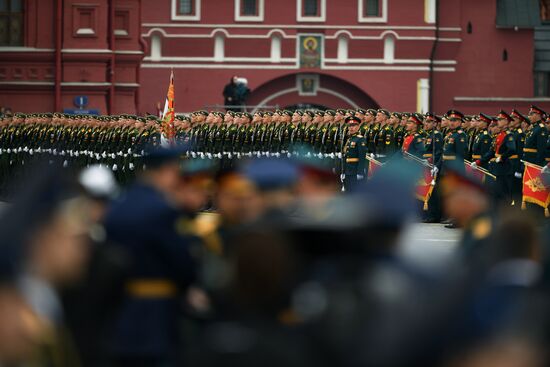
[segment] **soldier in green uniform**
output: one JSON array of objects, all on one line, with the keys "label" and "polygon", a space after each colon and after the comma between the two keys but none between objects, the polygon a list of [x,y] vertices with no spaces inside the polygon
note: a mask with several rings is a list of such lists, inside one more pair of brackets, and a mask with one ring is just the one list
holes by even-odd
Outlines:
[{"label": "soldier in green uniform", "polygon": [[375,154],[376,148],[376,143],[375,138],[377,135],[380,127],[379,123],[375,122],[377,111],[373,109],[368,109],[365,114],[366,134],[364,135],[367,140],[367,148],[369,154]]},{"label": "soldier in green uniform", "polygon": [[405,124],[408,120],[411,114],[402,114],[397,112],[393,112],[390,117],[390,123],[394,130],[394,137],[395,145],[397,150],[401,149],[404,141],[405,136],[407,133],[406,129],[406,125],[402,124],[402,120],[405,119]]},{"label": "soldier in green uniform", "polygon": [[444,139],[443,152],[443,162],[442,171],[444,172],[446,166],[449,162],[456,161],[460,163],[463,162],[467,152],[467,137],[465,133],[461,128],[464,115],[460,112],[455,110],[449,110],[446,115],[449,122],[449,125],[447,133]]},{"label": "soldier in green uniform", "polygon": [[362,122],[356,116],[350,116],[346,118],[345,122],[348,127],[347,131],[348,135],[345,145],[342,158],[342,171],[341,178],[345,191],[351,191],[358,181],[362,181],[368,175],[368,166],[366,163],[366,157],[367,151],[365,138],[359,134],[359,124]]},{"label": "soldier in green uniform", "polygon": [[498,134],[492,145],[492,149],[479,159],[472,163],[473,167],[486,163],[490,161],[494,161],[494,167],[493,172],[497,178],[495,183],[494,190],[495,199],[502,204],[509,205],[512,203],[512,198],[511,185],[514,172],[514,165],[513,161],[517,159],[515,140],[514,135],[508,131],[508,124],[512,118],[505,112],[501,110],[497,117],[497,128]]},{"label": "soldier in green uniform", "polygon": [[[492,120],[492,118],[484,113],[480,113],[479,118],[476,123],[476,129],[477,131],[473,140],[472,151],[471,157],[473,161],[480,160],[491,150],[493,141],[492,135],[488,132],[488,127]],[[480,167],[487,169],[487,165],[481,162],[480,163]]]},{"label": "soldier in green uniform", "polygon": [[523,159],[528,162],[541,166],[545,165],[545,150],[548,133],[546,128],[542,120],[542,116],[547,114],[543,110],[533,105],[530,108],[528,117],[531,123],[531,129],[526,133],[523,151]]},{"label": "soldier in green uniform", "polygon": [[521,125],[524,123],[529,123],[529,119],[515,109],[513,109],[510,115],[513,119],[510,123],[510,131],[514,136],[518,158],[514,163],[514,179],[512,183],[512,191],[513,205],[519,208],[522,197],[522,179],[524,168],[522,161],[523,159],[523,150],[525,143],[526,134]]},{"label": "soldier in green uniform", "polygon": [[424,155],[425,151],[425,145],[423,136],[418,132],[422,128],[423,120],[422,115],[414,113],[416,114],[411,114],[407,121],[406,128],[406,135],[403,140],[402,151],[422,159]]},{"label": "soldier in green uniform", "polygon": [[439,117],[433,113],[429,112],[425,114],[424,120],[423,133],[425,137],[425,142],[423,158],[433,165],[432,174],[434,178],[435,184],[432,194],[428,202],[428,209],[425,213],[423,220],[426,223],[438,223],[441,221],[442,211],[441,206],[440,187],[438,179],[438,174],[442,166],[443,140],[443,135],[437,129]]},{"label": "soldier in green uniform", "polygon": [[380,126],[378,133],[375,138],[376,146],[375,150],[375,154],[379,159],[383,160],[387,160],[392,156],[396,149],[394,131],[393,126],[389,122],[390,114],[388,110],[382,109],[378,109],[377,114],[376,121]]}]

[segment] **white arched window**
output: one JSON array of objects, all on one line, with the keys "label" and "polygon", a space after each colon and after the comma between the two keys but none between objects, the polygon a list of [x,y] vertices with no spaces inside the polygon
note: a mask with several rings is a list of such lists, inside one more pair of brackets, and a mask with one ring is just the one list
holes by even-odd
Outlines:
[{"label": "white arched window", "polygon": [[154,61],[160,61],[162,56],[162,49],[161,38],[160,34],[153,34],[151,38],[151,59]]},{"label": "white arched window", "polygon": [[220,34],[219,34],[215,36],[214,55],[214,61],[222,61],[224,60],[224,56],[225,40],[224,36]]},{"label": "white arched window", "polygon": [[347,37],[345,36],[340,36],[338,39],[338,53],[337,55],[338,63],[347,63],[348,59],[348,48],[349,41]]},{"label": "white arched window", "polygon": [[395,38],[392,36],[386,36],[384,40],[384,63],[391,64],[394,62],[395,56]]},{"label": "white arched window", "polygon": [[271,39],[271,62],[276,63],[280,62],[281,60],[281,37],[278,35],[273,35]]}]

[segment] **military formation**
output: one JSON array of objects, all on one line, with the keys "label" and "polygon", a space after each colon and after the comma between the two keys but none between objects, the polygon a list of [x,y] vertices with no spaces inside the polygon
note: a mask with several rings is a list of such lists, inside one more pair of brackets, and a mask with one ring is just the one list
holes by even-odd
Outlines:
[{"label": "military formation", "polygon": [[[443,169],[446,162],[466,160],[475,169],[491,174],[491,190],[498,200],[516,204],[521,200],[522,159],[544,167],[550,159],[550,149],[545,111],[532,105],[528,117],[514,109],[510,114],[502,110],[495,116],[484,114],[465,116],[461,112],[452,110],[443,115],[393,112],[383,109],[353,109],[290,111],[286,110],[246,112],[219,112],[195,111],[188,116],[178,115],[174,122],[176,143],[187,144],[186,155],[193,158],[211,160],[224,169],[236,165],[237,161],[255,157],[293,157],[304,155],[325,160],[339,176],[344,187],[348,189],[367,177],[370,163],[383,164],[398,152],[415,157],[429,166],[434,177]],[[82,168],[97,163],[111,168],[119,182],[126,183],[132,180],[136,171],[146,168],[142,160],[148,147],[161,145],[163,141],[163,123],[155,116],[140,117],[133,115],[106,116],[54,114],[18,114],[4,115],[0,121],[0,169],[2,183],[17,174],[25,163],[38,156],[64,167]],[[441,215],[435,213],[426,220],[437,221]]]}]

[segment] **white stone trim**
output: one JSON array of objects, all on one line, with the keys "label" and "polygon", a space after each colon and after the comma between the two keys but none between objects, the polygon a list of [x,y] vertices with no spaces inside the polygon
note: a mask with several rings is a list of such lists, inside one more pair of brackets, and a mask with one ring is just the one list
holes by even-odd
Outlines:
[{"label": "white stone trim", "polygon": [[14,85],[41,86],[53,86],[56,84],[53,82],[42,82],[24,81],[0,81],[0,85]]},{"label": "white stone trim", "polygon": [[306,0],[296,0],[296,20],[299,22],[325,22],[326,20],[326,0],[316,0],[319,1],[319,7],[320,15],[315,17],[316,16],[303,16],[302,14],[303,2],[304,1]]},{"label": "white stone trim", "polygon": [[258,11],[258,15],[256,16],[241,16],[241,6],[242,0],[234,0],[235,18],[234,18],[236,22],[263,22],[264,20],[264,14],[265,10],[264,4],[264,0],[255,0],[257,1]]},{"label": "white stone trim", "polygon": [[91,28],[79,28],[76,33],[78,35],[95,35],[95,31]]},{"label": "white stone trim", "polygon": [[[196,24],[174,23],[143,23],[141,27],[150,28],[231,28],[236,28],[271,29],[275,28],[286,29],[318,29],[319,25],[309,24],[294,24],[280,25],[258,24],[206,24],[200,23]],[[434,26],[405,26],[371,25],[323,25],[322,29],[346,29],[369,30],[381,29],[384,30],[414,30],[433,31],[437,28]],[[460,32],[463,30],[459,27],[440,27],[439,32]]]},{"label": "white stone trim", "polygon": [[195,2],[195,14],[193,15],[179,15],[178,12],[178,7],[179,3],[177,2],[180,0],[172,0],[171,5],[171,20],[174,21],[200,21],[201,17],[201,0],[194,0]]},{"label": "white stone trim", "polygon": [[[143,68],[158,69],[214,69],[253,69],[276,70],[294,70],[299,69],[298,65],[284,65],[262,64],[229,64],[225,63],[209,64],[183,64],[179,63],[175,64],[153,63],[144,63],[139,67]],[[429,72],[430,70],[429,66],[402,66],[390,65],[370,66],[324,65],[322,69],[327,70],[367,71],[422,71]],[[454,72],[457,70],[453,67],[435,67],[434,72]]]},{"label": "white stone trim", "polygon": [[104,82],[61,82],[61,86],[85,86],[89,87],[100,86],[110,86],[111,84],[112,83]]},{"label": "white stone trim", "polygon": [[43,48],[25,47],[15,47],[11,46],[9,47],[0,47],[0,52],[53,52],[56,50],[54,49]]},{"label": "white stone trim", "polygon": [[363,16],[364,12],[363,4],[364,0],[358,0],[358,22],[361,23],[387,23],[388,19],[388,0],[382,0],[382,15],[378,17],[367,17]]},{"label": "white stone trim", "polygon": [[453,99],[458,102],[550,102],[550,98],[546,97],[472,97],[458,96]]}]

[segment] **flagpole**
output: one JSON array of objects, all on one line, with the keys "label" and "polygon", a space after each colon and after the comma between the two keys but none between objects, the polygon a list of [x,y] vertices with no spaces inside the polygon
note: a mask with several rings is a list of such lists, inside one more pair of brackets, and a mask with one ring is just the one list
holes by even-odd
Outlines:
[{"label": "flagpole", "polygon": [[475,169],[492,178],[496,180],[496,176],[492,174],[487,170],[483,168],[478,166],[474,167],[471,167],[472,162],[469,161],[465,159],[464,158],[464,162],[470,166],[470,167]]},{"label": "flagpole", "polygon": [[519,160],[526,165],[542,170],[544,168],[541,166],[537,165],[530,162],[525,161],[523,160]]}]

